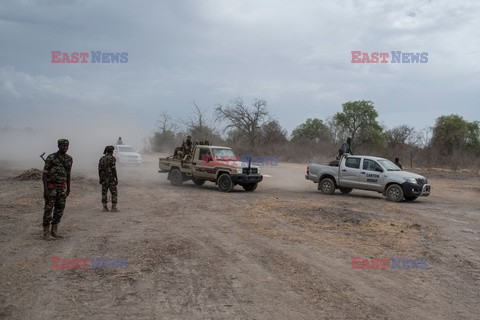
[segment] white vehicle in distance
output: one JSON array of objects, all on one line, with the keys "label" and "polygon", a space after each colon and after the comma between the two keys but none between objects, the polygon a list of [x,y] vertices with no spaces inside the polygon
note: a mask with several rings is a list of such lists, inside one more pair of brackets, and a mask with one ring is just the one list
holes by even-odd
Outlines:
[{"label": "white vehicle in distance", "polygon": [[125,165],[140,166],[142,163],[142,158],[139,152],[129,145],[115,145],[114,147],[114,151],[113,155],[114,155],[119,165]]}]

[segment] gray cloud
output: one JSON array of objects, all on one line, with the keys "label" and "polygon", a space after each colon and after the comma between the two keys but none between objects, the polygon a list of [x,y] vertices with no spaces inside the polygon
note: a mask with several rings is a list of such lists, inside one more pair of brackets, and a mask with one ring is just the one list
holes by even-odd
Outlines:
[{"label": "gray cloud", "polygon": [[[248,101],[257,96],[266,99],[273,114],[289,131],[309,117],[328,118],[341,109],[341,104],[350,100],[365,99],[373,101],[386,125],[393,126],[405,123],[421,128],[432,125],[440,114],[458,113],[470,120],[479,120],[478,104],[480,40],[479,4],[469,1],[367,1],[296,2],[284,1],[146,1],[129,2],[107,1],[13,1],[0,3],[0,36],[2,43],[0,54],[0,125],[43,127],[53,120],[80,123],[87,127],[93,125],[91,119],[97,116],[107,121],[134,123],[145,136],[151,131],[159,114],[167,110],[174,118],[183,117],[191,108],[193,99],[203,106],[210,108],[238,96]],[[429,52],[428,64],[351,64],[351,50],[370,52],[401,50],[407,52]],[[51,64],[51,50],[70,52],[128,52],[129,61],[125,64]]]}]

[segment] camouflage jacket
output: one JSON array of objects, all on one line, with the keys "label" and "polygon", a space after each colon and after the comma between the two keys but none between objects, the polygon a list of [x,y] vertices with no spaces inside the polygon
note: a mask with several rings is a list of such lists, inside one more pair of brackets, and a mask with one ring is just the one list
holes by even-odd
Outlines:
[{"label": "camouflage jacket", "polygon": [[73,162],[73,160],[71,156],[67,154],[63,155],[60,151],[50,154],[46,159],[44,168],[43,173],[47,175],[47,182],[55,184],[61,184],[65,183],[70,175]]},{"label": "camouflage jacket", "polygon": [[111,179],[115,178],[116,174],[116,160],[114,156],[112,155],[108,155],[108,154],[102,157],[101,157],[99,161],[98,168],[100,180]]}]

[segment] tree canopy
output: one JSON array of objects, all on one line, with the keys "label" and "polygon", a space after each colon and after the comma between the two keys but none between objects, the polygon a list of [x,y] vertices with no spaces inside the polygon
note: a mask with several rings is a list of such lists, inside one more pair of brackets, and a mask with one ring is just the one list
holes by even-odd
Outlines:
[{"label": "tree canopy", "polygon": [[330,139],[330,131],[328,127],[323,123],[323,121],[317,118],[308,118],[305,122],[296,127],[292,132],[291,137],[291,141],[295,142],[300,141],[318,141],[324,139]]},{"label": "tree canopy", "polygon": [[455,114],[444,115],[437,118],[435,125],[433,128],[433,133],[431,141],[431,146],[436,147],[441,150],[446,154],[449,155],[456,149],[464,147],[472,149],[476,152],[480,152],[480,129],[478,121],[468,122],[460,116]]}]

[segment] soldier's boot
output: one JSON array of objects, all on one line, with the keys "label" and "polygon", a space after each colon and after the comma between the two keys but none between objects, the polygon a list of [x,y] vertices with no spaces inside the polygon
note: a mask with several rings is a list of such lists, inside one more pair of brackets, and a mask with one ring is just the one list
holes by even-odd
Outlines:
[{"label": "soldier's boot", "polygon": [[46,226],[44,226],[44,231],[43,236],[44,240],[51,240],[55,239],[50,235],[50,225]]},{"label": "soldier's boot", "polygon": [[[103,205],[103,212],[108,212],[111,210],[109,210],[107,205],[105,202]],[[112,209],[113,211],[113,208]]]},{"label": "soldier's boot", "polygon": [[119,210],[117,208],[116,204],[112,204],[112,208],[111,211],[114,212],[119,212]]},{"label": "soldier's boot", "polygon": [[63,236],[59,235],[58,232],[58,224],[52,224],[51,233],[52,236],[56,238],[63,238]]}]

